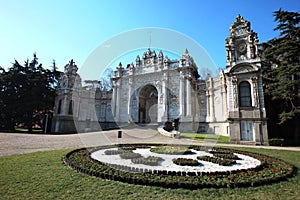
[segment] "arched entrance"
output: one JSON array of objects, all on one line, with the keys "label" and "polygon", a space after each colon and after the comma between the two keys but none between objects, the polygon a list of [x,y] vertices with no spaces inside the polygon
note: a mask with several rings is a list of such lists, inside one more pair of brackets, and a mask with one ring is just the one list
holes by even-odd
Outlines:
[{"label": "arched entrance", "polygon": [[156,88],[152,85],[147,85],[140,89],[139,95],[139,99],[138,120],[139,123],[156,123],[157,121],[157,114],[158,106],[157,108],[158,100],[158,93]]}]

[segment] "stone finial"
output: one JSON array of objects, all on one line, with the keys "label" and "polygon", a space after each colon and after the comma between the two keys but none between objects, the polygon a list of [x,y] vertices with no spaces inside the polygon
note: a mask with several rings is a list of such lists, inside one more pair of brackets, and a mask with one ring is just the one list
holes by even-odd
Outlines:
[{"label": "stone finial", "polygon": [[163,56],[163,53],[161,49],[158,56],[160,58],[164,57]]},{"label": "stone finial", "polygon": [[130,70],[133,70],[134,68],[134,64],[132,62],[129,67]]},{"label": "stone finial", "polygon": [[74,74],[75,76],[76,72],[77,74],[78,68],[74,61],[73,60],[72,58],[70,62],[69,60],[69,63],[65,65],[64,70],[65,73],[68,74]]},{"label": "stone finial", "polygon": [[191,59],[191,55],[190,57],[188,49],[185,49],[184,54],[183,52],[182,58],[188,61],[192,60]]},{"label": "stone finial", "polygon": [[164,62],[167,63],[169,62],[169,60],[168,56],[165,56]]},{"label": "stone finial", "polygon": [[136,62],[140,62],[140,59],[139,55],[137,55],[136,60]]},{"label": "stone finial", "polygon": [[183,54],[185,56],[189,56],[189,52],[187,48],[186,48]]},{"label": "stone finial", "polygon": [[117,68],[120,69],[122,68],[122,63],[120,62]]},{"label": "stone finial", "polygon": [[235,20],[237,22],[244,21],[243,17],[239,14],[238,14]]}]

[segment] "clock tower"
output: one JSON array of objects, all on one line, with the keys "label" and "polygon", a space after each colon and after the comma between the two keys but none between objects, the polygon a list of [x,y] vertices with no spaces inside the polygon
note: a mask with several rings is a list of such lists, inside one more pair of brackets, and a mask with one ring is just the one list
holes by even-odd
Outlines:
[{"label": "clock tower", "polygon": [[226,38],[226,68],[224,71],[226,79],[227,93],[228,115],[231,143],[239,142],[261,144],[267,144],[268,140],[267,131],[267,122],[264,104],[262,77],[261,60],[258,53],[258,38],[256,33],[250,28],[250,22],[244,20],[242,16],[238,15],[233,23],[230,27],[230,32],[229,37]]},{"label": "clock tower", "polygon": [[[248,62],[257,62],[258,56],[258,39],[257,34],[250,29],[250,22],[244,20],[242,16],[238,15],[233,23],[230,28],[230,35],[226,40],[226,66],[227,68],[236,64],[247,61]],[[260,63],[260,58],[259,61]]]}]

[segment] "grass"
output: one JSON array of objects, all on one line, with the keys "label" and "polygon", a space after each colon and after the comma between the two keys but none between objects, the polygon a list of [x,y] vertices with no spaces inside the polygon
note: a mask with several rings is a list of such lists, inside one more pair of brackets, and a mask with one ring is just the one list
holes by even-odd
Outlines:
[{"label": "grass", "polygon": [[[182,189],[168,189],[157,187],[134,185],[101,179],[78,173],[64,166],[61,161],[62,156],[71,150],[66,150],[46,151],[27,154],[0,157],[0,195],[1,199],[155,199],[249,199],[299,199],[300,193],[300,175],[285,181],[275,184],[258,187],[239,188],[231,189],[224,188],[218,189],[203,189],[194,191]],[[282,159],[300,168],[300,152],[262,149],[240,148],[235,148],[264,154]]]},{"label": "grass", "polygon": [[217,141],[217,143],[228,143],[230,142],[230,138],[229,136],[225,136],[213,134],[196,133],[181,133],[180,137],[189,139],[198,140],[215,141]]},{"label": "grass", "polygon": [[[29,133],[28,129],[22,128],[17,128],[14,130],[1,130],[1,132],[16,133]],[[43,130],[41,129],[34,129],[33,128],[32,133],[39,134],[43,133]]]}]

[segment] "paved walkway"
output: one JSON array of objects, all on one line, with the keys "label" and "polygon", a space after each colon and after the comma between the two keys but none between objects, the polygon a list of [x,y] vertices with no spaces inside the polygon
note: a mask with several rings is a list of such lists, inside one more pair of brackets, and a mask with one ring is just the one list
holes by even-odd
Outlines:
[{"label": "paved walkway", "polygon": [[215,144],[215,141],[199,141],[187,139],[176,139],[170,138],[160,135],[157,131],[150,128],[144,127],[138,127],[136,128],[130,128],[121,129],[122,133],[122,138],[118,138],[118,130],[114,130],[97,132],[86,133],[65,135],[53,135],[33,134],[11,133],[0,133],[0,156],[33,152],[39,151],[82,147],[93,146],[122,143],[154,143],[177,144],[206,144],[215,145],[258,148],[286,150],[300,151],[300,147],[285,147],[263,146],[238,145],[232,144]]}]

